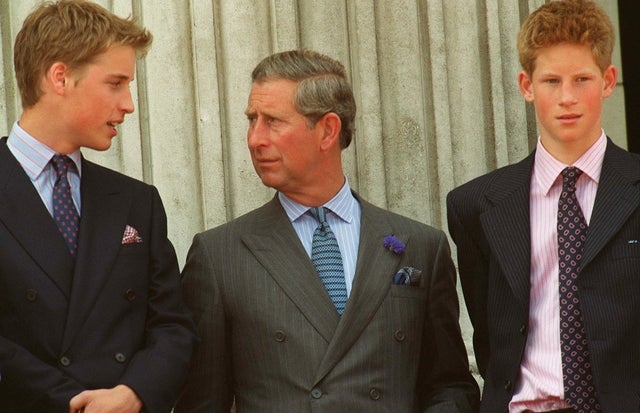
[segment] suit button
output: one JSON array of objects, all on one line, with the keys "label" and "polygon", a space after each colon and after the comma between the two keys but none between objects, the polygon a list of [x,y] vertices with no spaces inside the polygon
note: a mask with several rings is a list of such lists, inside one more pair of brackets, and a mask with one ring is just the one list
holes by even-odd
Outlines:
[{"label": "suit button", "polygon": [[510,392],[511,392],[512,386],[512,384],[510,380],[506,380],[504,383],[504,387],[505,391]]},{"label": "suit button", "polygon": [[70,366],[71,362],[71,361],[68,357],[64,356],[62,357],[61,357],[59,361],[62,366],[66,367]]},{"label": "suit button", "polygon": [[401,330],[396,330],[394,333],[394,337],[396,341],[400,342],[404,341],[406,337],[404,332]]},{"label": "suit button", "polygon": [[313,388],[311,392],[311,396],[315,399],[317,399],[321,398],[323,394],[321,390],[317,388]]},{"label": "suit button", "polygon": [[522,324],[519,330],[522,335],[525,335],[527,331],[527,328],[525,324]]},{"label": "suit button", "polygon": [[275,333],[275,340],[278,342],[284,342],[286,339],[286,334],[281,330],[277,330]]},{"label": "suit button", "polygon": [[26,297],[27,301],[32,302],[36,301],[38,294],[38,293],[36,290],[30,289],[26,291]]},{"label": "suit button", "polygon": [[122,353],[116,353],[114,356],[115,360],[120,363],[124,363],[126,360],[126,356]]},{"label": "suit button", "polygon": [[372,400],[379,400],[381,397],[381,392],[379,389],[375,388],[371,388],[369,392],[369,395]]},{"label": "suit button", "polygon": [[130,302],[135,300],[136,298],[136,294],[134,290],[130,289],[128,289],[125,294],[125,298]]}]

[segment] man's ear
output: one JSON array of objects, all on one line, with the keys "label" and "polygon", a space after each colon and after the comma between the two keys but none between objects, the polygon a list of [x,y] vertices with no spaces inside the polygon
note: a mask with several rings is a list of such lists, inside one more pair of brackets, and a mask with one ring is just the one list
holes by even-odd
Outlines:
[{"label": "man's ear", "polygon": [[530,103],[534,101],[534,95],[532,85],[532,80],[530,75],[526,71],[521,71],[518,75],[518,84],[520,92],[524,98],[526,102]]},{"label": "man's ear", "polygon": [[341,121],[338,115],[333,112],[329,112],[322,117],[318,122],[316,126],[322,128],[321,147],[324,151],[336,145],[340,148],[339,138],[340,140],[341,125]]},{"label": "man's ear", "polygon": [[613,92],[616,86],[617,80],[617,69],[614,65],[609,65],[603,73],[604,87],[603,94],[604,98],[608,98]]},{"label": "man's ear", "polygon": [[63,94],[70,80],[70,73],[69,69],[67,65],[61,62],[55,62],[50,66],[45,75],[45,82],[48,87],[57,94]]}]

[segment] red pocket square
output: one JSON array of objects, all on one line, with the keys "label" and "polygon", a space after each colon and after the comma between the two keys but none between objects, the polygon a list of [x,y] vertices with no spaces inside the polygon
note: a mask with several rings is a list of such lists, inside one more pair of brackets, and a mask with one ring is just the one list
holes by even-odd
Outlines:
[{"label": "red pocket square", "polygon": [[144,241],[143,240],[139,235],[137,230],[129,225],[126,225],[121,243],[124,245],[125,244],[130,244],[141,243]]}]

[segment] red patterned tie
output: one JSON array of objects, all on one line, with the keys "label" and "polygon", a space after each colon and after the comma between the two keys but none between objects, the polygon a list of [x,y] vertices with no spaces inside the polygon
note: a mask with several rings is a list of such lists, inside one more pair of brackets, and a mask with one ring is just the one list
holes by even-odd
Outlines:
[{"label": "red patterned tie", "polygon": [[73,161],[67,156],[58,154],[53,156],[51,162],[56,173],[57,178],[53,188],[53,218],[66,242],[70,251],[71,255],[75,257],[77,249],[77,240],[79,224],[79,216],[75,207],[71,193],[71,189],[67,177],[69,167],[73,167]]},{"label": "red patterned tie", "polygon": [[562,170],[563,186],[558,205],[558,219],[557,226],[559,250],[560,334],[565,401],[582,413],[597,413],[601,411],[594,386],[586,334],[582,318],[577,282],[584,246],[586,240],[588,228],[575,194],[575,184],[582,171],[574,167],[569,167]]}]

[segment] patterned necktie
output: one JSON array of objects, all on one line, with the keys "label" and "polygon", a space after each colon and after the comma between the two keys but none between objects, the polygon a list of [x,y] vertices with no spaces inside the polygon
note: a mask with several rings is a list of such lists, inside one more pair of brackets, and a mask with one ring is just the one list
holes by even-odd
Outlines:
[{"label": "patterned necktie", "polygon": [[590,360],[587,339],[582,317],[577,280],[588,229],[586,222],[575,194],[575,184],[582,171],[574,167],[569,167],[562,170],[563,182],[562,192],[559,199],[557,227],[559,250],[560,336],[565,399],[571,406],[584,413],[600,412],[601,408],[597,400]]},{"label": "patterned necktie", "polygon": [[71,193],[71,189],[67,177],[69,167],[74,163],[68,156],[56,154],[50,159],[57,176],[53,189],[52,206],[53,204],[53,218],[68,246],[71,255],[75,257],[77,249],[77,240],[79,224],[79,216],[75,207]]},{"label": "patterned necktie", "polygon": [[347,301],[346,287],[342,259],[338,243],[332,230],[326,220],[326,208],[322,207],[316,207],[309,210],[319,223],[313,235],[311,259],[325,287],[339,314],[342,315]]}]

